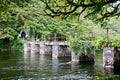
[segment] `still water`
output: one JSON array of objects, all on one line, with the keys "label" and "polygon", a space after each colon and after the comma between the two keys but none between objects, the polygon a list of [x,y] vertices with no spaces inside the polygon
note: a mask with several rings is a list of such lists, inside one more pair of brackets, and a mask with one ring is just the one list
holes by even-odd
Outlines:
[{"label": "still water", "polygon": [[41,55],[38,53],[23,53],[13,52],[15,53],[7,52],[0,52],[0,80],[89,80],[98,76],[102,76],[104,75],[104,71],[102,67],[102,60],[101,62],[102,55],[100,54],[98,54],[99,56],[95,58],[96,62],[94,65],[90,64],[86,64],[72,63],[68,63],[70,60],[70,58],[61,58],[53,60],[52,60],[51,56],[47,56]]}]

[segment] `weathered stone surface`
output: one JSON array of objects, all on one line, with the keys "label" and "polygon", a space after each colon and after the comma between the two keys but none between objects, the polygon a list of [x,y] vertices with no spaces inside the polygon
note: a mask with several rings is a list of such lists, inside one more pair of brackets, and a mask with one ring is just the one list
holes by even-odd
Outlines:
[{"label": "weathered stone surface", "polygon": [[[65,42],[28,42],[24,44],[24,51],[26,51],[30,50],[33,54],[34,51],[35,53],[38,52],[38,53],[46,55],[46,53],[49,54],[47,53],[51,54],[52,52],[52,58],[65,57],[71,57],[71,60],[74,61],[79,61],[79,56],[76,56],[74,52],[73,51],[68,49],[67,46],[68,48],[68,44],[64,44],[67,42],[63,43]],[[50,47],[47,47],[48,46]]]},{"label": "weathered stone surface", "polygon": [[40,46],[39,51],[40,51],[40,55],[41,53],[42,55],[46,53],[45,52],[46,47],[44,43],[42,43],[38,46]]},{"label": "weathered stone surface", "polygon": [[34,42],[32,42],[31,45],[31,53],[34,53],[36,49],[36,47]]},{"label": "weathered stone surface", "polygon": [[104,47],[103,50],[103,67],[111,68],[115,67],[113,66],[114,62],[114,54],[115,50],[114,47]]},{"label": "weathered stone surface", "polygon": [[58,54],[59,52],[58,49],[59,51],[59,46],[57,45],[53,45],[52,48],[52,58],[58,58]]},{"label": "weathered stone surface", "polygon": [[79,61],[79,56],[76,56],[73,50],[71,52],[71,57],[73,62],[76,61],[74,62],[78,61],[77,62]]}]

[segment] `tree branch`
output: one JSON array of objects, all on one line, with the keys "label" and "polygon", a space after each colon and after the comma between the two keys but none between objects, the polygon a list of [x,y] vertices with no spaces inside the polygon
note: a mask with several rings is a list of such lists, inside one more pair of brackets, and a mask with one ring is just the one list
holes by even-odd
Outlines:
[{"label": "tree branch", "polygon": [[78,15],[78,20],[79,22],[79,18],[82,13],[86,10],[86,7],[84,8],[83,9]]},{"label": "tree branch", "polygon": [[[52,3],[52,4],[57,4],[57,6],[55,5],[54,7],[50,5],[51,3],[49,2],[45,1],[47,2],[44,1],[44,2],[46,5],[47,9],[46,11],[43,11],[48,15],[53,17],[56,16],[65,15],[69,15],[75,12],[76,12],[77,9],[80,8],[84,8],[78,13],[77,13],[78,17],[87,9],[93,9],[94,8],[95,10],[96,6],[100,7],[98,5],[99,3],[101,7],[101,11],[103,7],[111,3],[113,3],[119,0],[106,0],[100,1],[102,0],[98,1],[90,0],[89,1],[88,3],[84,2],[87,0],[78,0],[78,2],[76,2],[73,0],[65,0],[68,2],[66,3],[68,4],[63,4],[62,6],[58,6],[60,5],[56,3]],[[114,11],[110,13],[108,12],[109,13],[105,12],[107,13],[103,15],[103,18],[114,14],[115,13],[117,9],[114,10]],[[47,12],[47,10],[49,10],[51,12]],[[93,10],[89,11],[92,13]],[[69,9],[68,11],[67,9],[68,7]],[[69,7],[71,7],[73,8],[69,8]],[[65,6],[67,5],[67,7]],[[96,10],[98,10],[97,8]],[[75,13],[74,15],[76,15]],[[55,10],[56,9],[58,10]]]},{"label": "tree branch", "polygon": [[54,14],[59,14],[57,15],[65,14],[69,14],[75,12],[73,11],[77,11],[75,10],[80,6],[75,6],[72,10],[67,12],[57,11],[53,10],[48,4],[47,2],[46,4],[47,8]]}]

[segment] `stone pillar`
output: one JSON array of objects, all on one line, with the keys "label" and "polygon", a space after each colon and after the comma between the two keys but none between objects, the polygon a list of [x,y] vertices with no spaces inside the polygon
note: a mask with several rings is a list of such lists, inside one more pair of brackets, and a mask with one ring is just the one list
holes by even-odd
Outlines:
[{"label": "stone pillar", "polygon": [[45,42],[41,43],[40,42],[40,47],[39,51],[40,49],[40,54],[43,55],[45,55],[45,51],[46,47],[44,43]]},{"label": "stone pillar", "polygon": [[31,53],[34,53],[36,49],[35,43],[33,42],[31,42]]},{"label": "stone pillar", "polygon": [[[24,43],[24,56],[25,62],[27,58],[28,59],[29,59],[31,55],[30,53],[31,53],[30,47],[31,49],[30,45],[31,47],[30,43]],[[27,63],[28,62],[26,62],[26,63]]]},{"label": "stone pillar", "polygon": [[31,64],[33,65],[35,62],[35,58],[36,60],[35,56],[35,54],[36,56],[35,51],[31,51],[30,55],[31,53],[30,60],[31,58],[30,63]]},{"label": "stone pillar", "polygon": [[35,44],[36,50],[35,48],[35,52],[39,52],[40,46],[40,44],[36,43],[38,44]]},{"label": "stone pillar", "polygon": [[74,61],[77,62],[79,61],[79,56],[76,56],[73,50],[71,52],[71,58],[74,63]]},{"label": "stone pillar", "polygon": [[29,57],[30,57],[30,51],[27,50],[27,45],[26,47],[27,44],[25,42],[24,47],[24,59],[25,59]]},{"label": "stone pillar", "polygon": [[114,66],[113,67],[114,61],[114,51],[115,53],[114,47],[104,47],[103,50],[103,67],[106,68],[113,68]]},{"label": "stone pillar", "polygon": [[59,50],[59,46],[57,45],[52,45],[52,57],[53,59],[57,59],[58,58]]},{"label": "stone pillar", "polygon": [[24,52],[25,54],[28,50],[27,43],[24,43]]}]

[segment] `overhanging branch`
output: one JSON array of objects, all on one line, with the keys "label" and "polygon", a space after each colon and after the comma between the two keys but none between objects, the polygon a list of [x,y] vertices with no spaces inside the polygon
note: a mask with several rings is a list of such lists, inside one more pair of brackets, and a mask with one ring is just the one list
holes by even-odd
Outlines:
[{"label": "overhanging branch", "polygon": [[[92,13],[93,9],[92,11],[93,7],[95,9],[97,5],[99,8],[98,4],[102,5],[101,6],[101,11],[103,7],[108,5],[109,4],[113,3],[119,0],[107,0],[99,1],[89,0],[89,2],[84,2],[87,0],[79,0],[75,2],[74,0],[66,0],[67,3],[62,5],[62,6],[57,3],[58,4],[54,3],[51,4],[55,4],[57,5],[54,6],[54,7],[50,5],[50,3],[51,5],[50,0],[49,2],[45,1],[47,2],[44,1],[45,5],[46,3],[47,10],[44,10],[44,12],[48,15],[53,17],[56,16],[64,15],[68,15],[73,14],[71,15],[76,15],[76,12],[77,14],[78,16],[78,17],[85,11],[86,11],[87,8],[89,10],[90,9],[92,10],[88,13]],[[106,10],[107,15],[105,15],[104,13],[103,18],[114,14],[115,13],[117,12],[115,11],[114,11],[110,13],[108,11],[108,14]],[[79,8],[83,8],[80,12],[79,11],[76,10]],[[67,4],[67,8],[66,6]],[[78,14],[77,12],[79,12]],[[50,11],[47,11],[48,10]]]}]

